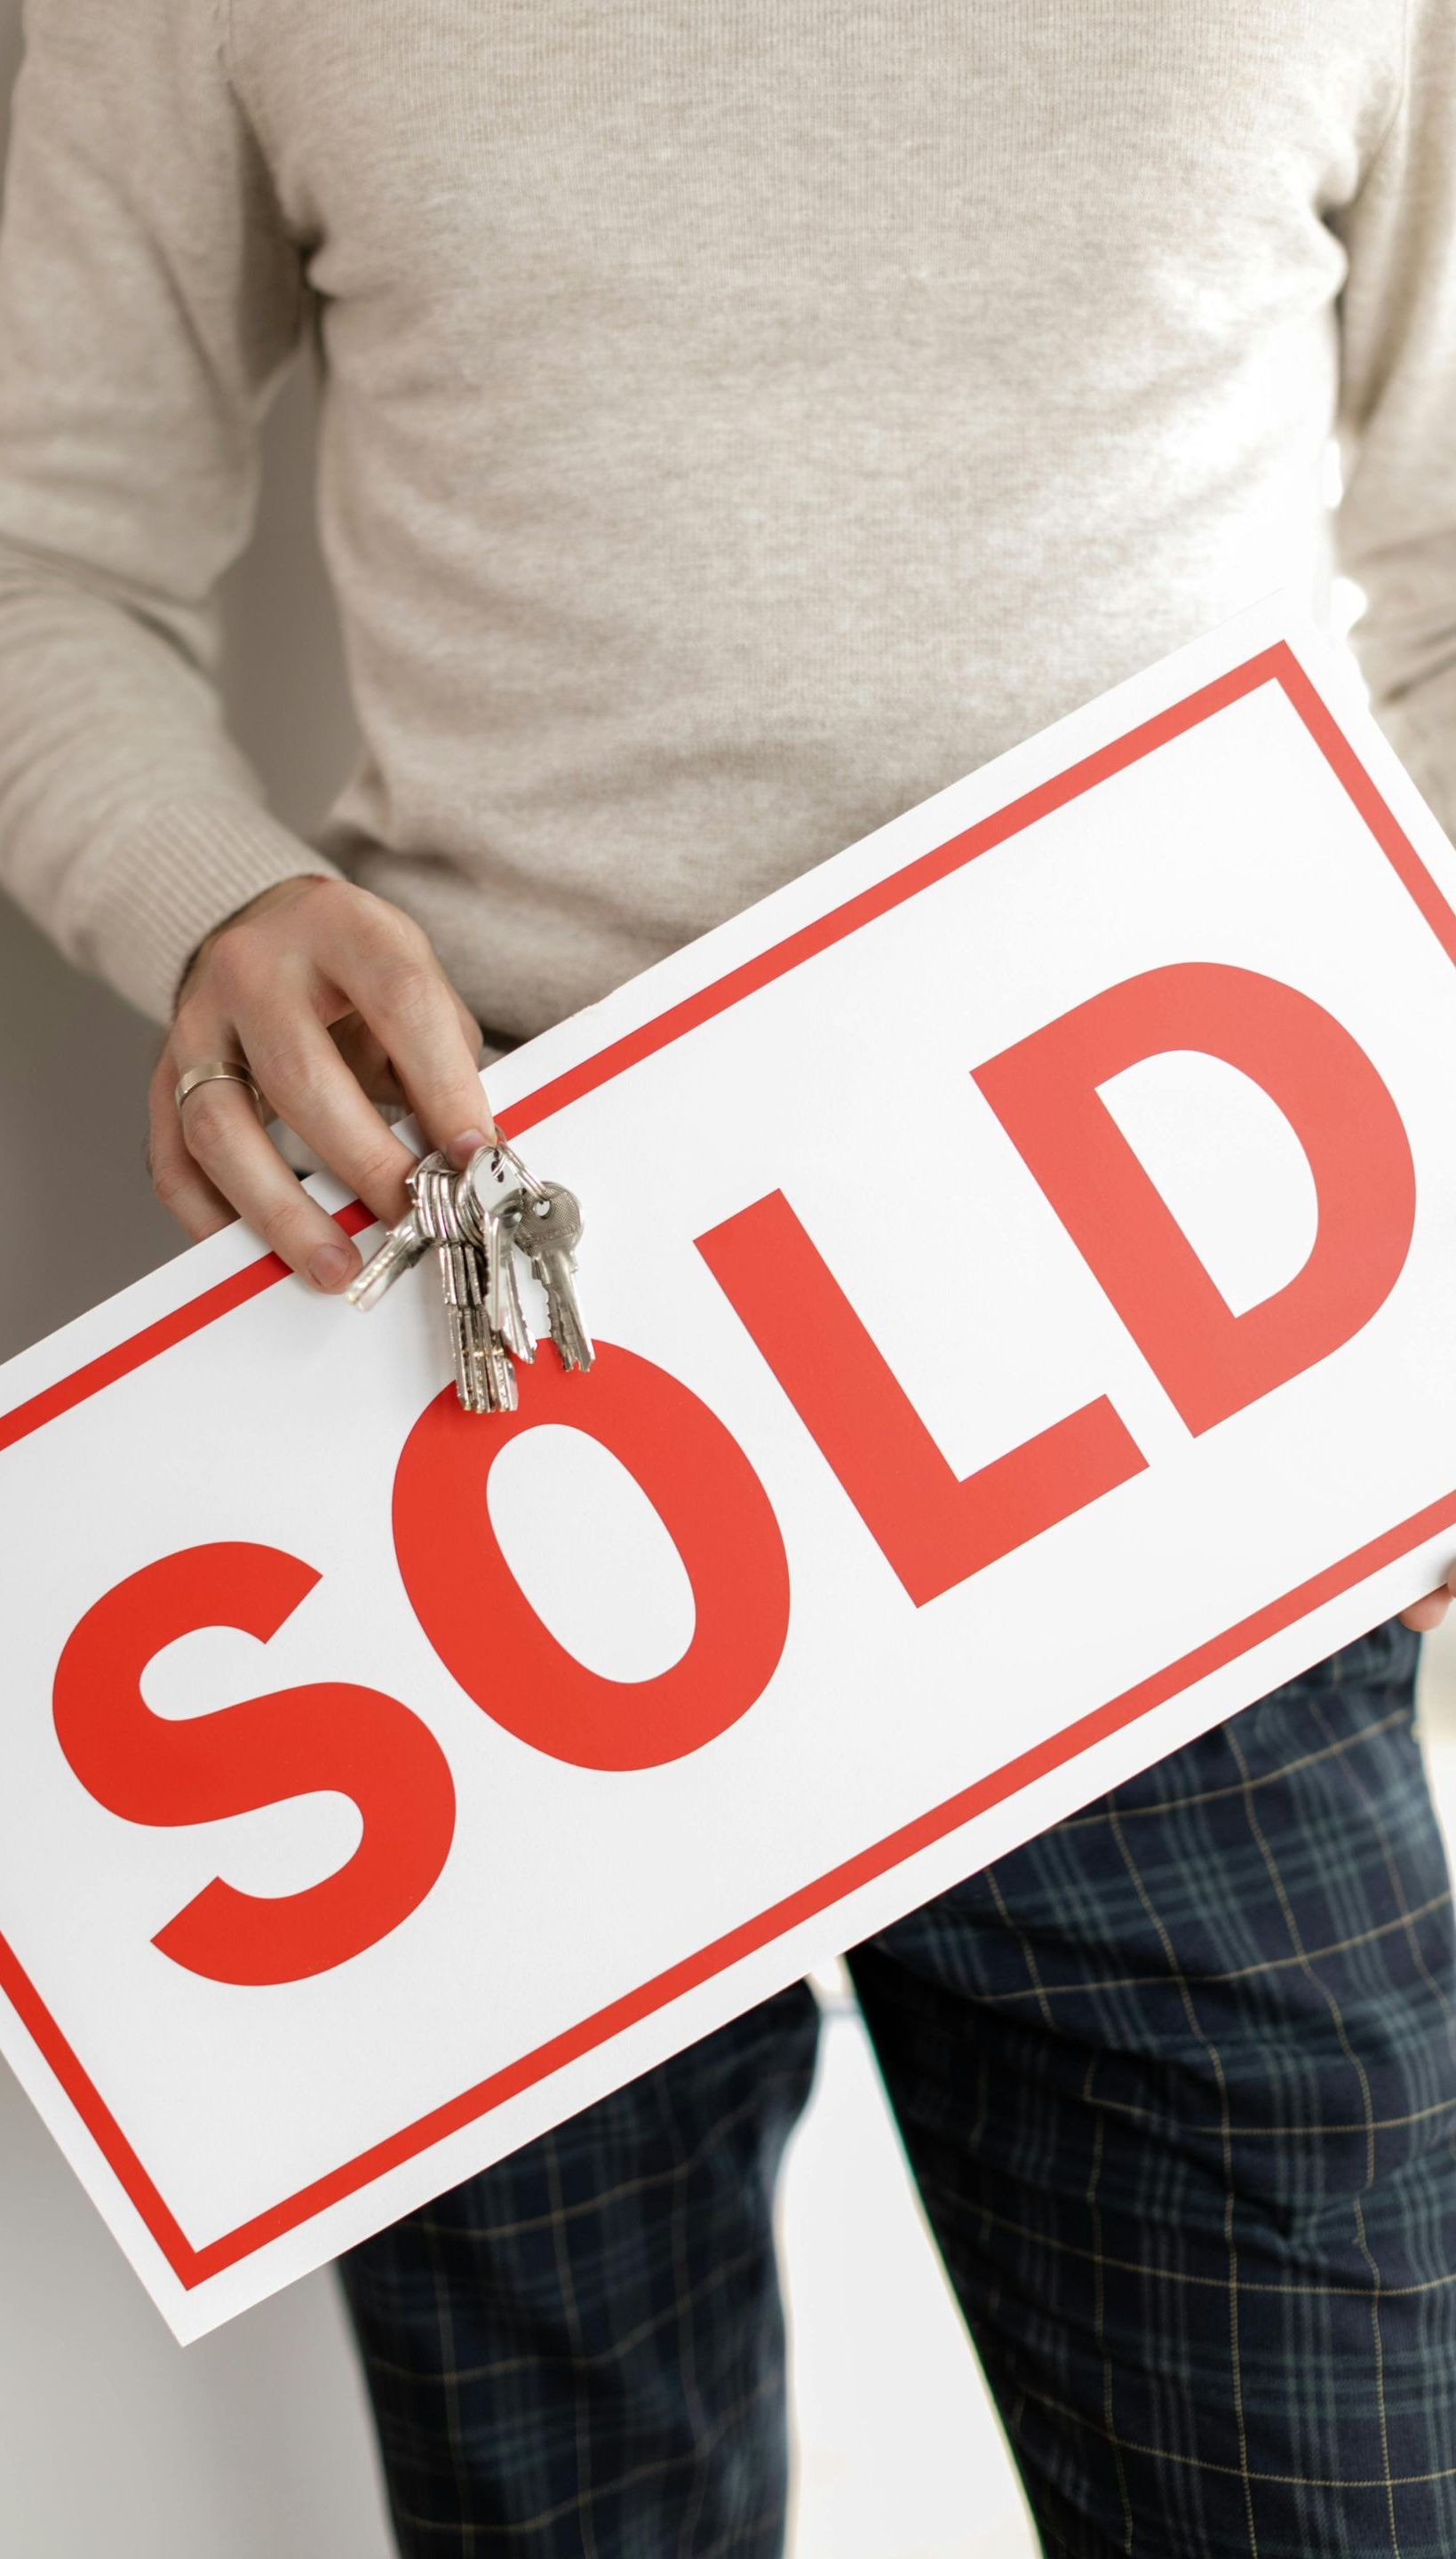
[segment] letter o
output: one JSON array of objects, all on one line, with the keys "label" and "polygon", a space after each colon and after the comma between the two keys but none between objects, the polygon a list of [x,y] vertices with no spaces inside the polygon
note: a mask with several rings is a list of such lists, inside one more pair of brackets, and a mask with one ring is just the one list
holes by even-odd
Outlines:
[{"label": "letter o", "polygon": [[[393,1487],[393,1534],[399,1568],[413,1611],[440,1660],[484,1713],[528,1745],[567,1763],[604,1770],[645,1769],[693,1753],[740,1719],[762,1695],[782,1655],[791,1611],[789,1570],[779,1523],[758,1475],[726,1426],[691,1390],[653,1362],[611,1343],[599,1343],[591,1371],[567,1375],[551,1352],[518,1373],[520,1409],[489,1420],[464,1413],[451,1387],[426,1406],[401,1450]],[[666,1526],[690,1581],[695,1606],[695,1630],[685,1654],[666,1671],[641,1682],[614,1681],[588,1669],[556,1641],[521,1590],[491,1528],[486,1494],[491,1465],[510,1438],[547,1422],[595,1436],[632,1474]]]}]

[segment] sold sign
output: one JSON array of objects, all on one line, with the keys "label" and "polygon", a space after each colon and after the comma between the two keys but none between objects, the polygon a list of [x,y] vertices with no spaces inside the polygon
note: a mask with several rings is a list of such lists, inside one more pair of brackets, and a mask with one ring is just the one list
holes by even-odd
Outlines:
[{"label": "sold sign", "polygon": [[1129,1774],[1435,1582],[1456,1549],[1456,858],[1319,642],[1260,608],[802,879],[493,1071],[499,1116],[586,1204],[581,1282],[600,1357],[570,1378],[543,1347],[512,1417],[466,1417],[445,1387],[426,1284],[405,1284],[365,1324],[306,1294],[235,1233],[212,1241],[11,1367],[1,1438],[11,1684],[0,1740],[0,2039],[180,2335],[194,2334],[510,2148]]}]

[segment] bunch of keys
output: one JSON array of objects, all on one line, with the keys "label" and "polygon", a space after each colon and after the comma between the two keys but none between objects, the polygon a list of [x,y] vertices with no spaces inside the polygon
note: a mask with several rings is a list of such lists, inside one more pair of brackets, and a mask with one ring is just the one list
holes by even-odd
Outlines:
[{"label": "bunch of keys", "polygon": [[[399,1276],[434,1251],[450,1335],[456,1392],[463,1409],[476,1415],[513,1411],[519,1402],[514,1363],[534,1360],[535,1347],[521,1304],[513,1259],[520,1252],[545,1293],[551,1339],[564,1369],[586,1370],[595,1358],[574,1288],[575,1251],[583,1228],[579,1203],[562,1184],[537,1181],[508,1144],[500,1138],[478,1150],[464,1171],[456,1172],[439,1151],[424,1155],[409,1175],[410,1207],[345,1292],[350,1303],[365,1309],[375,1304]],[[510,1186],[502,1163],[509,1163],[517,1179]]]}]

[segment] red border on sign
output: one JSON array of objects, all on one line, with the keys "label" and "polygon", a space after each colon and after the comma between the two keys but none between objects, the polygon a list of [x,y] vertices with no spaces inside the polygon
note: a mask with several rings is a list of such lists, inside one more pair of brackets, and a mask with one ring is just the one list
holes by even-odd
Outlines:
[{"label": "red border on sign", "polygon": [[[0,1986],[184,2288],[200,2286],[637,2024],[1076,1757],[1456,1522],[1455,1490],[1200,1647],[539,2047],[213,2242],[191,2244],[7,1942],[0,1935]],[[568,1070],[500,1117],[512,1136],[567,1106],[1266,682],[1280,686],[1453,964],[1456,960],[1456,917],[1288,645],[1280,641],[1244,662]],[[285,1278],[286,1265],[267,1254],[0,1418],[0,1451]],[[350,1233],[371,1224],[368,1210],[354,1202],[337,1216]]]}]

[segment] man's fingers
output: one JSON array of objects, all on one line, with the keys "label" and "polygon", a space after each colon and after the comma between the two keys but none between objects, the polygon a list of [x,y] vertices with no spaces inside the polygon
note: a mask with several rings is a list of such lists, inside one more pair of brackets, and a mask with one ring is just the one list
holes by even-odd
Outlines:
[{"label": "man's fingers", "polygon": [[[170,1074],[215,1058],[243,1057],[274,1108],[316,1156],[362,1197],[376,1216],[393,1221],[404,1208],[411,1155],[380,1119],[329,1028],[345,1022],[349,1045],[378,1071],[387,1060],[430,1144],[448,1149],[458,1163],[495,1131],[478,1073],[480,1037],[418,927],[383,901],[344,884],[304,880],[246,907],[207,944],[189,979],[169,1045]],[[359,1253],[298,1182],[259,1127],[244,1088],[228,1080],[196,1086],[177,1115],[169,1086],[153,1113],[159,1174],[194,1234],[222,1221],[217,1203],[230,1203],[284,1260],[327,1291],[343,1287],[359,1267]]]},{"label": "man's fingers", "polygon": [[1444,1587],[1423,1596],[1400,1613],[1401,1622],[1408,1628],[1420,1634],[1433,1632],[1444,1622],[1451,1604],[1451,1593],[1448,1587]]},{"label": "man's fingers", "polygon": [[378,1219],[393,1224],[407,1207],[406,1177],[416,1158],[386,1127],[316,1014],[295,1008],[281,1016],[239,1016],[237,1032],[256,1077],[278,1115],[316,1156],[364,1201]]},{"label": "man's fingers", "polygon": [[466,1030],[469,1018],[420,937],[419,943],[372,955],[350,974],[345,989],[387,1055],[405,1095],[430,1144],[447,1150],[457,1162],[496,1132],[477,1067],[478,1045]]},{"label": "man's fingers", "polygon": [[360,1265],[360,1256],[332,1218],[307,1193],[264,1133],[245,1088],[227,1081],[200,1085],[182,1105],[182,1128],[187,1149],[215,1189],[232,1203],[250,1227],[293,1269],[326,1292],[343,1288]]},{"label": "man's fingers", "polygon": [[235,1221],[235,1210],[211,1183],[186,1148],[173,1095],[179,1070],[166,1053],[154,1076],[149,1102],[149,1132],[145,1158],[158,1202],[174,1216],[192,1241],[200,1241]]},{"label": "man's fingers", "polygon": [[1432,1632],[1444,1622],[1456,1593],[1456,1565],[1452,1566],[1444,1583],[1400,1612],[1401,1622],[1412,1630],[1422,1634]]}]

